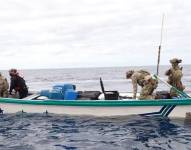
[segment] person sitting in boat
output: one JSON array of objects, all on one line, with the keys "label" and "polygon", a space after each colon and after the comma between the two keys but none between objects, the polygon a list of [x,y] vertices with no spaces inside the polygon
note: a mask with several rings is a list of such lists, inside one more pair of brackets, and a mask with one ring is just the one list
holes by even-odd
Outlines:
[{"label": "person sitting in boat", "polygon": [[[181,79],[183,75],[182,71],[182,67],[179,66],[179,62],[180,63],[183,61],[180,59],[174,58],[170,60],[170,62],[172,66],[172,67],[165,72],[165,75],[168,76],[168,80],[167,82],[174,87],[181,91],[182,91],[186,88],[185,87],[182,83]],[[177,97],[177,95],[176,91],[174,91],[171,87],[170,92],[171,97]]]},{"label": "person sitting in boat", "polygon": [[15,90],[15,92],[18,92],[19,96],[20,100],[21,99],[27,96],[28,94],[28,89],[26,85],[25,81],[21,76],[20,78],[19,74],[16,69],[10,69],[9,72],[9,74],[11,78],[10,77],[11,82],[10,83],[10,87],[9,94],[11,95],[13,90]]},{"label": "person sitting in boat", "polygon": [[136,99],[137,91],[137,85],[141,86],[142,88],[141,90],[139,99],[154,99],[154,96],[152,95],[153,91],[157,88],[158,84],[158,81],[156,79],[152,78],[151,74],[148,72],[144,70],[134,71],[135,70],[131,70],[126,73],[126,77],[127,79],[131,79],[132,80],[133,88],[133,98]]},{"label": "person sitting in boat", "polygon": [[8,91],[9,85],[7,80],[0,72],[0,97],[6,97],[4,98],[8,97]]}]

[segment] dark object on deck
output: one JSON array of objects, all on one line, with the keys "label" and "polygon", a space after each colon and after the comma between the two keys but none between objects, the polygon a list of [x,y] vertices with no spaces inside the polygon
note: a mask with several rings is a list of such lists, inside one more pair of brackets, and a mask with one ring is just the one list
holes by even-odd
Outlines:
[{"label": "dark object on deck", "polygon": [[168,91],[157,91],[155,97],[155,99],[171,99],[170,92]]},{"label": "dark object on deck", "polygon": [[78,99],[87,100],[98,100],[99,97],[101,93],[100,91],[79,91],[78,94]]},{"label": "dark object on deck", "polygon": [[119,95],[118,91],[105,91],[104,96],[105,96],[105,100],[118,100],[119,99]]},{"label": "dark object on deck", "polygon": [[105,91],[102,79],[100,77],[100,83],[101,89],[104,95],[106,101],[107,100],[118,100],[119,98],[119,92],[117,91]]}]

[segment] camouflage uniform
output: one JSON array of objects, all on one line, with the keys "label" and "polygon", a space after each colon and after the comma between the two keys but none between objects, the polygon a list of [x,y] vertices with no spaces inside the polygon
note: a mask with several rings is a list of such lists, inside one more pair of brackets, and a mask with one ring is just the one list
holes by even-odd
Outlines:
[{"label": "camouflage uniform", "polygon": [[0,97],[8,97],[8,91],[9,85],[6,78],[4,78],[0,73]]},{"label": "camouflage uniform", "polygon": [[136,98],[137,89],[137,85],[141,86],[142,88],[142,90],[141,90],[139,99],[153,99],[154,97],[152,96],[153,90],[157,88],[158,82],[154,79],[152,77],[149,72],[142,70],[138,71],[131,71],[127,72],[126,76],[128,80],[128,78],[131,78],[132,79],[133,89],[133,98]]},{"label": "camouflage uniform", "polygon": [[[167,82],[174,87],[175,87],[179,90],[182,91],[186,88],[185,87],[182,83],[181,79],[183,75],[182,70],[182,69],[179,65],[180,62],[181,64],[182,60],[180,59],[174,58],[170,60],[170,62],[172,65],[172,66],[169,70],[165,71],[167,72],[164,74],[168,76],[168,80]],[[177,94],[171,87],[170,94],[172,97],[176,97],[177,95]]]}]

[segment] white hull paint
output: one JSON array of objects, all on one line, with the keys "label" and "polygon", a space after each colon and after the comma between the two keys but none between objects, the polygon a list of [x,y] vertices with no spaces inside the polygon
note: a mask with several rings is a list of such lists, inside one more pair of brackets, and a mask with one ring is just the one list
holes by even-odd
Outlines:
[{"label": "white hull paint", "polygon": [[[42,113],[46,112],[50,113],[66,115],[86,115],[102,117],[107,116],[122,116],[135,115],[148,113],[157,112],[163,107],[161,106],[137,106],[117,107],[99,107],[75,106],[65,106],[39,105],[16,104],[8,104],[2,103],[1,105],[0,103],[0,107],[3,111],[3,113],[15,113],[21,111],[29,113]],[[186,113],[191,112],[191,106],[178,106],[170,113],[169,117],[173,118],[176,117],[184,118],[186,114]]]},{"label": "white hull paint", "polygon": [[83,115],[102,116],[123,116],[140,114],[158,111],[161,109],[161,106],[155,106],[149,107],[151,106],[143,107],[138,106],[128,107],[99,107],[75,106],[55,106],[45,105],[47,106],[39,105],[13,104],[0,104],[1,109],[5,112],[3,113],[15,113],[21,111],[23,111],[29,113],[42,113],[47,111],[49,113],[59,114],[74,115]]}]

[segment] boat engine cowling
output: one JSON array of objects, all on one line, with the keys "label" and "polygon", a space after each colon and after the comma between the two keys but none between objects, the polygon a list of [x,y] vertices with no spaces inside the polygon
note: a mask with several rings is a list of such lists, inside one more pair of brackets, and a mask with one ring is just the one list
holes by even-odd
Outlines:
[{"label": "boat engine cowling", "polygon": [[75,91],[75,87],[76,89],[75,85],[71,84],[61,84],[53,86],[51,90],[43,90],[40,92],[40,96],[44,96],[48,98],[48,99],[63,100],[76,100],[78,96],[78,92]]}]

